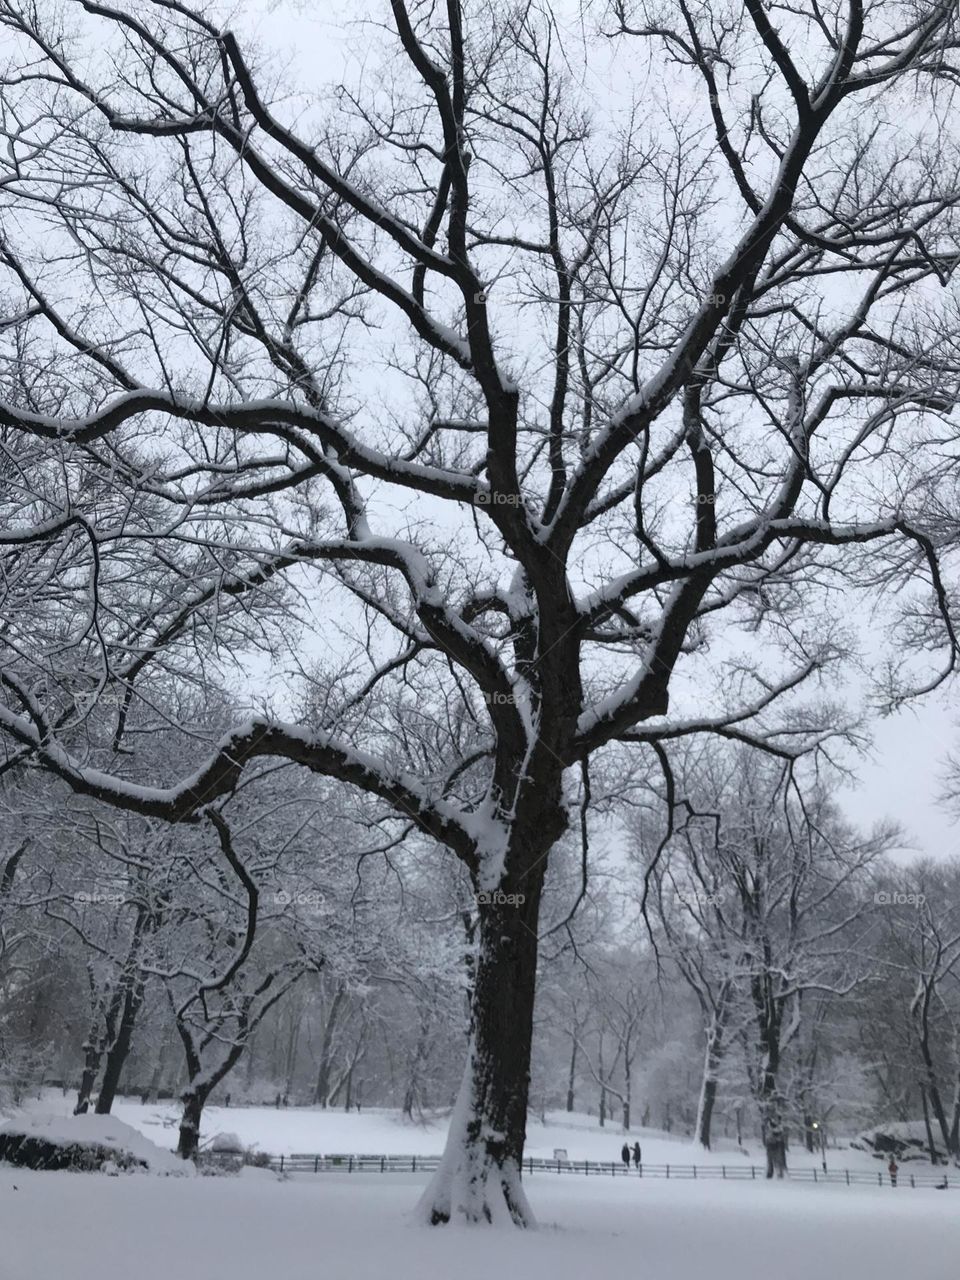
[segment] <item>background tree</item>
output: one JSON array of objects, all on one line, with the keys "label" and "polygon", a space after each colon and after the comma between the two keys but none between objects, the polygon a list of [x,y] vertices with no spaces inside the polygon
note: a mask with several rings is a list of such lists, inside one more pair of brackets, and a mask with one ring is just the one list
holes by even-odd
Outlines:
[{"label": "background tree", "polygon": [[[682,786],[683,824],[649,852],[658,920],[677,964],[705,1011],[706,1057],[699,1118],[702,1142],[705,1106],[714,1103],[723,1036],[732,1017],[753,1048],[747,1062],[768,1154],[768,1176],[785,1173],[785,1130],[792,1101],[809,1125],[806,1101],[816,1060],[818,1001],[843,996],[869,975],[869,936],[873,904],[870,872],[891,843],[895,833],[882,827],[863,838],[843,823],[822,789],[805,795],[789,770],[777,769],[753,752],[738,748],[690,757]],[[799,1097],[790,1099],[785,1084],[785,1055],[800,1033],[804,1027],[805,1069],[796,1074]]]}]

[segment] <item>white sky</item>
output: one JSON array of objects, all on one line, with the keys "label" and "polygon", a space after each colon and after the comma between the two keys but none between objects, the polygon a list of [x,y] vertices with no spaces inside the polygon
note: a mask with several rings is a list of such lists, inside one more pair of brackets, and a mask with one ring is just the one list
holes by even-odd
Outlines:
[{"label": "white sky", "polygon": [[886,719],[874,722],[874,759],[862,761],[857,770],[861,779],[860,788],[846,792],[844,807],[853,821],[866,826],[884,814],[897,820],[905,829],[906,845],[937,858],[960,852],[960,825],[955,824],[936,799],[942,788],[942,774],[947,755],[960,745],[955,686]]}]

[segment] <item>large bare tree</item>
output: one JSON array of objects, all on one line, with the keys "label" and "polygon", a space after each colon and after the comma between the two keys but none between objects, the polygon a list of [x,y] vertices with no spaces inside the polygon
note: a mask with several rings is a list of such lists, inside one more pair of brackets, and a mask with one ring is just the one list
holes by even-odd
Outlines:
[{"label": "large bare tree", "polygon": [[[951,451],[960,359],[954,290],[960,169],[952,133],[955,3],[703,3],[693,0],[595,6],[596,42],[580,47],[548,4],[423,0],[371,4],[367,70],[303,96],[197,2],[0,0],[5,37],[0,158],[2,342],[0,722],[10,767],[27,760],[50,768],[78,792],[149,817],[194,822],[268,760],[298,765],[363,792],[389,841],[416,830],[463,861],[479,899],[469,1059],[443,1162],[421,1205],[427,1220],[532,1220],[519,1175],[525,1132],[540,896],[549,853],[571,823],[589,820],[591,759],[629,743],[645,769],[668,769],[671,740],[713,732],[791,756],[824,740],[834,714],[799,701],[848,646],[839,593],[856,585],[920,583],[914,604],[939,619],[940,668],[905,670],[884,690],[889,701],[943,678],[956,649],[934,543],[919,516],[929,448]],[[182,694],[210,673],[239,681],[256,657],[257,669],[300,690],[223,734],[180,712]],[[144,777],[129,721],[180,726],[195,762],[183,776]],[[615,96],[590,111],[582,78]],[[936,111],[909,108],[915,91],[936,95]]]}]

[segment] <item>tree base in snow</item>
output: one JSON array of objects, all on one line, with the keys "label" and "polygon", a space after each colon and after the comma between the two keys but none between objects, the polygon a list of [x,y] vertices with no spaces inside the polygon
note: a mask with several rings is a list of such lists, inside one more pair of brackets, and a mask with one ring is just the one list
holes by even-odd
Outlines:
[{"label": "tree base in snow", "polygon": [[429,1184],[418,1206],[418,1216],[429,1226],[447,1225],[451,1220],[472,1225],[509,1224],[523,1228],[536,1228],[536,1222],[522,1186],[518,1168],[507,1164],[499,1166],[488,1161],[477,1161],[471,1172],[470,1165],[474,1163],[466,1160],[457,1168],[452,1170],[445,1157]]},{"label": "tree base in snow", "polygon": [[536,1228],[536,1221],[523,1190],[519,1160],[502,1155],[502,1146],[492,1136],[480,1137],[477,1121],[466,1119],[466,1103],[470,1095],[469,1072],[452,1117],[444,1154],[419,1203],[417,1213],[421,1221],[431,1226],[445,1225],[451,1221],[472,1224],[513,1225],[524,1228]]}]

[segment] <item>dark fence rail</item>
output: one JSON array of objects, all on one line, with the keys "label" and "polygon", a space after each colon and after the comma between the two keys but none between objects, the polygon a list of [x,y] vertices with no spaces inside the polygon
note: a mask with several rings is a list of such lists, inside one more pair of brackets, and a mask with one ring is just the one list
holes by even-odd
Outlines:
[{"label": "dark fence rail", "polygon": [[[646,1177],[682,1180],[719,1180],[753,1181],[765,1179],[765,1167],[752,1165],[647,1165],[627,1169],[622,1162],[572,1161],[528,1157],[523,1160],[523,1172],[531,1174],[541,1172],[587,1176]],[[283,1173],[363,1172],[398,1173],[433,1172],[438,1166],[441,1157],[434,1155],[293,1154],[272,1159],[271,1168]],[[960,1189],[960,1174],[954,1170],[952,1180],[947,1171],[920,1172],[901,1167],[896,1181],[892,1182],[888,1171],[803,1168],[790,1171],[787,1177],[793,1181],[853,1185],[932,1187],[943,1189]]]}]

